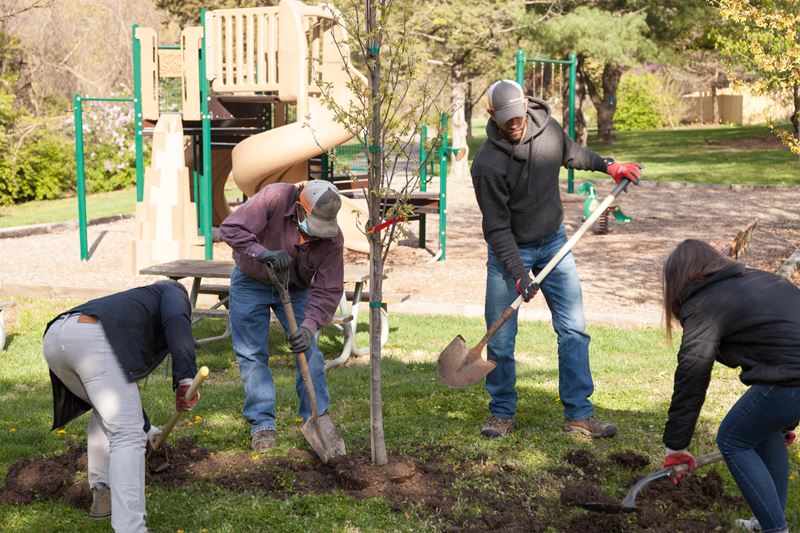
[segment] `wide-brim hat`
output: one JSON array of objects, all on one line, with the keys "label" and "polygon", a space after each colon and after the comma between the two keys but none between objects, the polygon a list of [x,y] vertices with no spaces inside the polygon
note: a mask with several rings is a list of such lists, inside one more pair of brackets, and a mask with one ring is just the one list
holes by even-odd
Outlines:
[{"label": "wide-brim hat", "polygon": [[333,238],[337,236],[339,229],[337,217],[341,204],[341,199],[337,188],[330,182],[323,180],[311,180],[306,183],[301,192],[299,202],[306,212],[308,235],[321,238]]}]

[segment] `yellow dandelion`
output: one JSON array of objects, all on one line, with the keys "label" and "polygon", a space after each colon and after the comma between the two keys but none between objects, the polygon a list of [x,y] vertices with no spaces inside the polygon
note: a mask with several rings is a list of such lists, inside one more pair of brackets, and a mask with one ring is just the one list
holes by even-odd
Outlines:
[{"label": "yellow dandelion", "polygon": [[57,429],[57,434],[59,437],[63,437],[67,435],[67,431],[63,429],[59,429],[58,431]]},{"label": "yellow dandelion", "polygon": [[302,417],[298,416],[294,419],[295,424],[296,423],[302,423],[303,420]]},{"label": "yellow dandelion", "polygon": [[257,453],[255,453],[251,455],[251,460],[253,461],[257,461],[259,458],[259,454]]},{"label": "yellow dandelion", "polygon": [[9,431],[13,433],[17,431],[15,427],[11,427]]},{"label": "yellow dandelion", "polygon": [[194,417],[194,422],[196,423],[200,423],[202,421],[202,417],[198,415]]},{"label": "yellow dandelion", "polygon": [[793,475],[789,475],[789,480],[792,480],[792,482],[795,478],[796,477],[792,474]]},{"label": "yellow dandelion", "polygon": [[201,531],[201,533],[207,533],[207,529],[206,528],[202,528]]},{"label": "yellow dandelion", "polygon": [[183,529],[179,529],[175,532],[178,533],[184,533],[184,530]]}]

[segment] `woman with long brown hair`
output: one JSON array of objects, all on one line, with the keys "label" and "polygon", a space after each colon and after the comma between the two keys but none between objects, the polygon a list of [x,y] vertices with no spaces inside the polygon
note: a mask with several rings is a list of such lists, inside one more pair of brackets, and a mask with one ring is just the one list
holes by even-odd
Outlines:
[{"label": "woman with long brown hair", "polygon": [[[717,444],[733,477],[755,516],[752,520],[738,520],[737,524],[746,529],[773,532],[788,531],[785,513],[788,484],[788,447],[794,439],[793,429],[800,419],[800,290],[784,278],[767,272],[748,268],[722,255],[710,245],[702,241],[689,239],[679,244],[670,254],[663,267],[663,292],[667,334],[671,337],[674,322],[680,322],[683,331],[674,383],[674,389],[663,439],[666,446],[665,467],[686,463],[694,470],[694,457],[686,450],[690,443],[709,383],[714,362],[741,369],[740,380],[750,387],[727,413],[718,430]],[[672,481],[677,483],[682,475]]]}]

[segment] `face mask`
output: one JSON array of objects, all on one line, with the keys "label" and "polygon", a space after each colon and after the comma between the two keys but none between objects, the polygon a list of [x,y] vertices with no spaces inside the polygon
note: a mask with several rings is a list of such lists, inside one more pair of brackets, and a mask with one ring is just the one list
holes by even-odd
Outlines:
[{"label": "face mask", "polygon": [[298,221],[298,228],[305,234],[311,236],[310,229],[309,231],[308,224],[308,219],[306,218],[301,221]]}]

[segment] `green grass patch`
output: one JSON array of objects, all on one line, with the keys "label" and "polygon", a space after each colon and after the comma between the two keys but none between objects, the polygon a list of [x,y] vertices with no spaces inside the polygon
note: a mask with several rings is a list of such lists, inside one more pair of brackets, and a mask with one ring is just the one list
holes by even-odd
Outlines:
[{"label": "green grass patch", "polygon": [[[78,202],[77,195],[53,200],[35,201],[9,206],[0,206],[0,227],[12,227],[36,224],[53,223],[78,220]],[[129,188],[121,190],[95,194],[87,196],[87,217],[90,219],[121,214],[133,213],[136,201],[136,193],[135,188]]]},{"label": "green grass patch", "polygon": [[[517,479],[541,480],[533,497],[556,503],[560,484],[546,472],[566,464],[564,457],[570,450],[587,449],[601,459],[614,452],[632,450],[649,458],[655,470],[663,457],[661,435],[672,390],[676,346],[670,346],[659,328],[590,326],[592,366],[596,389],[592,397],[600,417],[617,423],[621,431],[616,438],[594,441],[565,434],[560,430],[563,414],[557,393],[558,373],[555,335],[550,325],[540,322],[522,322],[518,339],[518,395],[517,428],[507,439],[491,440],[479,437],[479,428],[488,414],[488,396],[482,385],[452,390],[441,385],[436,373],[437,354],[459,333],[472,345],[486,332],[482,319],[391,314],[390,333],[382,365],[385,437],[389,452],[424,459],[427,454],[441,453],[442,446],[452,446],[452,457],[476,466],[454,472],[455,480],[448,492],[469,494],[471,489],[516,497],[513,487],[495,486],[497,480],[480,473],[491,468],[513,468]],[[342,493],[317,495],[299,494],[278,500],[257,492],[235,493],[204,480],[185,487],[148,486],[148,525],[155,531],[325,531],[387,531],[437,530],[443,525],[422,510],[398,511],[396,506],[381,498],[359,500]],[[9,345],[0,360],[0,399],[5,415],[0,418],[0,479],[4,478],[9,463],[24,457],[52,455],[64,451],[71,440],[86,442],[86,416],[67,425],[64,437],[50,431],[52,408],[47,368],[42,357],[41,336],[48,319],[76,302],[22,299],[18,299],[17,320],[10,327]],[[229,342],[220,342],[198,349],[198,363],[212,370],[194,414],[201,419],[193,425],[179,424],[174,437],[192,436],[215,453],[248,454],[249,428],[241,416],[243,393],[237,365]],[[331,413],[352,453],[369,455],[369,366],[362,363],[330,371]],[[282,331],[274,330],[269,343],[276,386],[279,445],[270,455],[283,456],[292,448],[309,449],[299,434],[292,359]],[[12,531],[98,531],[108,528],[90,521],[85,514],[59,501],[23,506],[0,506],[0,529]],[[735,372],[717,365],[691,448],[697,455],[713,451],[716,429],[723,416],[745,389]],[[154,423],[163,425],[175,405],[166,365],[141,383],[143,403]],[[619,498],[630,485],[631,474],[621,471],[602,482],[604,491]],[[789,529],[800,528],[800,495],[796,481],[791,483],[788,507]],[[324,331],[319,344],[327,357],[336,357],[342,338],[331,329]],[[467,516],[486,511],[486,503],[459,498],[457,511]],[[202,337],[222,330],[220,321],[205,321],[198,333]],[[724,465],[715,465],[731,493],[738,493]],[[367,324],[360,322],[357,337],[361,346],[367,343]],[[790,474],[797,479],[800,459],[793,450]]]}]

